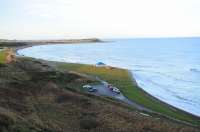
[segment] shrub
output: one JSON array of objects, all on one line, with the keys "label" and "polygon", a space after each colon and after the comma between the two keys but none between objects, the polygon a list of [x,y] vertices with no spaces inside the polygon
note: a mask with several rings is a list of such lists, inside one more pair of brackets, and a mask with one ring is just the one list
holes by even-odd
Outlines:
[{"label": "shrub", "polygon": [[96,128],[99,124],[98,122],[94,117],[86,116],[87,117],[82,117],[84,118],[80,120],[80,126],[81,128],[89,130],[92,129]]}]

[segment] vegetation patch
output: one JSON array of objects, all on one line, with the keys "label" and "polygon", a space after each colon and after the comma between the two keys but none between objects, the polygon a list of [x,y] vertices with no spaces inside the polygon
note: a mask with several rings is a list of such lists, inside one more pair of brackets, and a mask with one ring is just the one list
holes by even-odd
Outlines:
[{"label": "vegetation patch", "polygon": [[83,119],[80,119],[80,126],[81,128],[89,130],[92,129],[96,128],[99,124],[99,123],[94,117],[88,116],[84,116]]},{"label": "vegetation patch", "polygon": [[28,44],[21,42],[1,42],[0,40],[0,47],[15,47],[22,46],[26,46]]},{"label": "vegetation patch", "polygon": [[0,64],[4,64],[6,61],[6,51],[4,50],[0,50]]}]

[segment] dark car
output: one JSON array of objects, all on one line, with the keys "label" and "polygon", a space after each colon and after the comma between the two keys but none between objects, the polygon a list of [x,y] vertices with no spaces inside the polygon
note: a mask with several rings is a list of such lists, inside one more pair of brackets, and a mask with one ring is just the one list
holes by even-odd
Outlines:
[{"label": "dark car", "polygon": [[88,89],[88,92],[96,92],[97,90],[98,89],[92,87]]}]

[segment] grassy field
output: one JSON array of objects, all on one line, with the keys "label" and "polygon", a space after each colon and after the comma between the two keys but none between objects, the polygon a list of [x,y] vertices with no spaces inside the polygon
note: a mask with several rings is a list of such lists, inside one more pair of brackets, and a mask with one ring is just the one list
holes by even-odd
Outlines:
[{"label": "grassy field", "polygon": [[66,63],[64,64],[60,64],[59,67],[61,69],[72,71],[76,71],[77,72],[99,77],[104,80],[110,83],[119,88],[124,95],[130,99],[133,100],[139,104],[141,104],[146,107],[152,110],[160,113],[173,118],[184,121],[189,122],[196,125],[200,125],[200,120],[182,111],[175,109],[169,107],[169,106],[162,103],[156,100],[149,96],[143,91],[135,84],[134,83],[130,75],[128,70],[115,68],[114,69],[102,68],[89,65],[79,64],[72,64]]},{"label": "grassy field", "polygon": [[1,51],[0,52],[0,63],[5,63],[6,56],[6,52],[7,51],[3,50]]}]

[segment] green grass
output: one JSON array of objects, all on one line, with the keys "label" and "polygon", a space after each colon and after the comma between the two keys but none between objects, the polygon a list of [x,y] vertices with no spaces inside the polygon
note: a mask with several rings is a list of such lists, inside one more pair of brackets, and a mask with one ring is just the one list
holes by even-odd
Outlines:
[{"label": "green grass", "polygon": [[71,71],[74,71],[90,75],[95,76],[97,76],[106,81],[110,83],[119,88],[122,93],[131,100],[133,100],[139,104],[141,104],[146,107],[152,110],[160,113],[173,118],[184,121],[189,122],[196,125],[200,125],[200,120],[191,115],[179,110],[170,108],[169,106],[158,101],[149,96],[136,85],[133,82],[128,70],[115,68],[115,69],[102,68],[89,65],[79,64],[74,64],[67,63],[59,65],[59,68]]},{"label": "green grass", "polygon": [[1,51],[0,52],[0,63],[5,63],[6,59],[6,52],[7,51],[3,50]]}]

